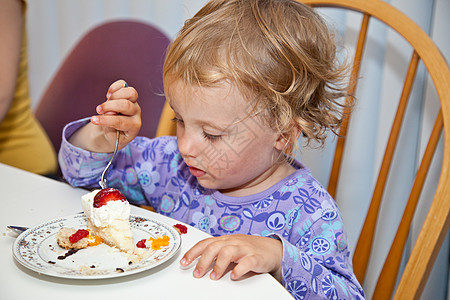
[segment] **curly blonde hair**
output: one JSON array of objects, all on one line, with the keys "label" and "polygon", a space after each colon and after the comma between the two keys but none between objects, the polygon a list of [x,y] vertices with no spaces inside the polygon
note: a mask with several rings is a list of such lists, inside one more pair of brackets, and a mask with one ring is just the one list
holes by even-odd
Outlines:
[{"label": "curly blonde hair", "polygon": [[268,124],[288,141],[285,153],[291,154],[297,143],[298,128],[309,143],[313,139],[323,146],[327,129],[335,133],[343,120],[343,106],[338,99],[346,95],[344,83],[347,73],[346,65],[338,62],[334,37],[323,20],[312,8],[292,0],[211,0],[200,11],[185,23],[177,37],[169,47],[164,66],[164,80],[166,89],[172,80],[182,79],[187,84],[193,85],[212,86],[224,80],[236,85],[247,98],[252,106],[252,112],[261,111]]}]

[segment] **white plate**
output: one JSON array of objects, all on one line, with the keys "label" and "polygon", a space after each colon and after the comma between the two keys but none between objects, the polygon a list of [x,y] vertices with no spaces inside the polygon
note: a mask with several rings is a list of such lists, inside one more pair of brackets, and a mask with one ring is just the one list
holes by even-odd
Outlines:
[{"label": "white plate", "polygon": [[99,279],[123,276],[138,273],[155,267],[165,262],[175,255],[181,244],[180,234],[171,226],[162,222],[139,216],[131,215],[130,221],[134,237],[134,243],[142,239],[157,238],[166,235],[170,238],[169,246],[155,251],[148,257],[138,262],[130,264],[128,255],[104,244],[79,250],[78,252],[63,259],[57,259],[68,252],[57,244],[56,235],[61,228],[66,227],[78,229],[86,228],[86,218],[84,214],[77,214],[44,223],[29,229],[21,234],[15,241],[13,245],[13,254],[16,260],[25,267],[39,273],[62,278],[83,279]]}]

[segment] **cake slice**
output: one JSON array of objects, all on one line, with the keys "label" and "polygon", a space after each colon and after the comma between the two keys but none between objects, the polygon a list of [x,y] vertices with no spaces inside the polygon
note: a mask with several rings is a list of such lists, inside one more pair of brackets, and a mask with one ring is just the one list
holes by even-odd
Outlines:
[{"label": "cake slice", "polygon": [[82,206],[87,218],[87,227],[96,235],[102,238],[103,242],[124,252],[133,252],[134,248],[133,236],[129,220],[130,216],[130,205],[126,198],[119,190],[111,188],[96,190],[82,196]]}]

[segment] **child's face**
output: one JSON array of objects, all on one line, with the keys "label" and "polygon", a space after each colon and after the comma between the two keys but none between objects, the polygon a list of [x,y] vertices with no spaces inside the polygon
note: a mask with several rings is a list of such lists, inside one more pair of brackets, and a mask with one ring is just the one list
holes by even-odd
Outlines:
[{"label": "child's face", "polygon": [[175,119],[177,123],[177,141],[180,152],[192,175],[196,176],[200,184],[205,188],[216,189],[234,196],[241,196],[262,191],[273,185],[279,178],[274,182],[274,177],[280,165],[274,163],[280,155],[280,143],[277,133],[262,122],[261,118],[248,115],[251,108],[249,104],[237,88],[227,83],[214,87],[187,86],[181,81],[176,81],[169,86],[167,97],[175,113]]}]

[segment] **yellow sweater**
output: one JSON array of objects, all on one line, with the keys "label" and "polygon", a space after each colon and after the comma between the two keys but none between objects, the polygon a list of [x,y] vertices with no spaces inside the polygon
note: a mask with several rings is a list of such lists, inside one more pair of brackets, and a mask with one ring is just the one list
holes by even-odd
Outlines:
[{"label": "yellow sweater", "polygon": [[56,153],[48,137],[38,122],[35,118],[31,109],[31,99],[29,95],[28,70],[27,47],[25,24],[25,4],[22,14],[23,14],[23,28],[22,43],[19,69],[14,97],[9,110],[0,124],[0,162],[39,174],[48,174],[55,173],[57,168]]}]

